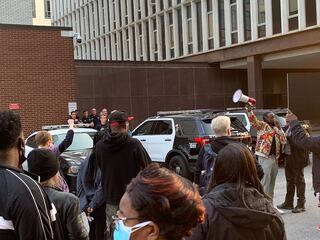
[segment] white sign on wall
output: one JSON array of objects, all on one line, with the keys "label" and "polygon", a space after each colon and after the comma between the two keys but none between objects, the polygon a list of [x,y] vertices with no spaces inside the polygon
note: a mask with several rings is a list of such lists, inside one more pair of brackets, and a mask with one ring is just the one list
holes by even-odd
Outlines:
[{"label": "white sign on wall", "polygon": [[77,102],[68,102],[68,110],[69,116],[71,113],[71,112],[77,109]]}]

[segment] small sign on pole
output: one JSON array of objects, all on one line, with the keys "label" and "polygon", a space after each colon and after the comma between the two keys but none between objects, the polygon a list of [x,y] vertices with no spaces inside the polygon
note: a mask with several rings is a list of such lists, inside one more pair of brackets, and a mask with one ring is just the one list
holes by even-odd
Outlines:
[{"label": "small sign on pole", "polygon": [[71,113],[71,112],[77,109],[77,102],[68,102],[68,110],[69,116]]},{"label": "small sign on pole", "polygon": [[9,103],[9,109],[12,110],[16,110],[20,109],[20,107],[18,103]]}]

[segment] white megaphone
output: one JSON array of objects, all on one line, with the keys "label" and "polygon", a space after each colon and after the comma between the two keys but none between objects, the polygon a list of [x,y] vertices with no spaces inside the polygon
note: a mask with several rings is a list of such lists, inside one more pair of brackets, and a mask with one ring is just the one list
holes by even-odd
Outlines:
[{"label": "white megaphone", "polygon": [[241,89],[237,89],[233,95],[233,101],[234,103],[241,102],[248,103],[248,102],[252,104],[253,105],[257,104],[256,103],[256,99],[249,97],[243,94]]}]

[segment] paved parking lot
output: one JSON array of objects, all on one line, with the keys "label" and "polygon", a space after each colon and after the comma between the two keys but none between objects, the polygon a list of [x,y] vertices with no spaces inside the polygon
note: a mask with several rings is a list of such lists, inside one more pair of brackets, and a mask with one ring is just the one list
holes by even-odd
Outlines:
[{"label": "paved parking lot", "polygon": [[[293,214],[291,211],[287,211],[282,216],[285,222],[285,226],[288,240],[320,240],[320,230],[317,230],[317,227],[320,222],[320,208],[317,207],[318,203],[317,199],[313,196],[312,181],[312,170],[311,164],[305,168],[306,192],[306,212]],[[280,167],[277,178],[275,190],[275,196],[274,201],[276,205],[277,205],[283,202],[285,197],[286,191],[286,183],[284,171],[284,167]],[[314,136],[320,136],[320,130],[313,133]]]},{"label": "paved parking lot", "polygon": [[[320,232],[317,228],[317,225],[320,224],[320,208],[317,207],[318,202],[317,201],[313,194],[312,183],[311,164],[305,168],[306,190],[306,212],[293,214],[291,211],[285,211],[285,214],[282,216],[285,222],[285,226],[288,240],[320,240]],[[278,173],[275,191],[275,196],[274,200],[277,205],[283,202],[285,197],[286,191],[286,183],[284,171],[284,167],[280,167]]]}]

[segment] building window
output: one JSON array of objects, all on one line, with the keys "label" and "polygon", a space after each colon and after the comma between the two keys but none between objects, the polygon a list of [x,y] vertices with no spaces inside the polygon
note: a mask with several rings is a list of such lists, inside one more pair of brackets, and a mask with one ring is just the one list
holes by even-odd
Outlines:
[{"label": "building window", "polygon": [[169,12],[168,16],[169,20],[169,43],[170,53],[170,57],[173,58],[174,56],[174,37],[173,20],[173,16],[172,12]]},{"label": "building window", "polygon": [[142,30],[142,26],[141,22],[138,26],[139,42],[139,49],[138,49],[140,60],[143,60],[143,37]]},{"label": "building window", "polygon": [[182,56],[183,54],[183,45],[182,28],[182,17],[181,8],[179,8],[178,10],[177,8],[177,12],[178,26],[178,38],[179,52],[179,56]]},{"label": "building window", "polygon": [[155,59],[157,62],[158,58],[158,44],[157,33],[157,29],[156,18],[153,18],[152,21],[152,25],[153,33],[152,31],[153,43],[154,43],[153,47]]},{"label": "building window", "polygon": [[258,0],[258,36],[259,38],[264,37],[266,36],[266,32],[265,19],[265,4],[264,0]]},{"label": "building window", "polygon": [[189,6],[186,6],[187,24],[187,41],[188,49],[188,53],[191,54],[193,53],[193,48],[192,44],[193,40],[192,33],[192,22],[191,9],[191,5],[187,5]]},{"label": "building window", "polygon": [[230,0],[230,4],[231,18],[231,36],[232,44],[234,44],[238,42],[238,34],[237,17],[237,4],[236,0]]},{"label": "building window", "polygon": [[209,49],[213,49],[214,47],[213,29],[213,15],[212,0],[207,0],[207,6],[208,22],[208,47]]},{"label": "building window", "polygon": [[166,40],[165,32],[165,28],[164,15],[161,15],[160,18],[160,23],[161,27],[160,25],[161,33],[161,38],[162,54],[162,59],[166,59],[166,45],[165,38]]},{"label": "building window", "polygon": [[289,31],[293,30],[298,29],[298,4],[297,0],[289,0],[289,20],[288,18],[289,24]]},{"label": "building window", "polygon": [[198,50],[199,52],[203,50],[203,44],[202,27],[202,15],[201,2],[197,2],[196,4],[197,20],[197,30],[198,46]]},{"label": "building window", "polygon": [[290,16],[298,14],[298,4],[297,0],[289,0],[289,16]]},{"label": "building window", "polygon": [[306,25],[307,27],[316,25],[317,23],[316,6],[316,0],[309,0],[305,2],[306,12]]},{"label": "building window", "polygon": [[245,41],[251,40],[251,19],[250,4],[250,0],[243,0],[244,12],[244,16],[243,14],[244,20],[244,37]]},{"label": "building window", "polygon": [[50,0],[44,0],[45,17],[45,18],[50,19],[51,17],[51,11]]},{"label": "building window", "polygon": [[220,47],[225,46],[225,28],[224,5],[224,0],[220,0],[218,1],[219,15],[219,37]]},{"label": "building window", "polygon": [[35,18],[36,18],[36,11],[35,0],[33,0],[32,3],[32,17]]}]

